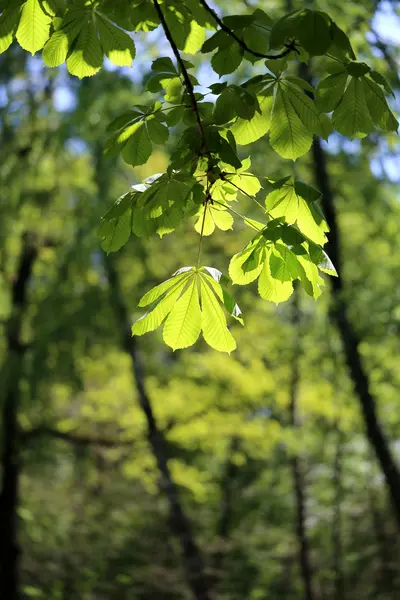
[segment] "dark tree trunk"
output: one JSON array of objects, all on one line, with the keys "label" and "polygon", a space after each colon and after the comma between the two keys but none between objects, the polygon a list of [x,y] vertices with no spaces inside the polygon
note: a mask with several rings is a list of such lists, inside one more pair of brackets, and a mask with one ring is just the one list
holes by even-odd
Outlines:
[{"label": "dark tree trunk", "polygon": [[22,323],[26,307],[26,297],[27,289],[37,255],[37,248],[29,235],[25,235],[17,273],[12,288],[12,313],[6,327],[7,351],[7,364],[3,367],[2,386],[4,395],[2,399],[2,487],[0,497],[0,598],[7,600],[15,600],[19,599],[18,584],[18,564],[19,552],[17,536],[17,520],[19,473],[19,436],[18,419],[19,389],[23,366],[24,347],[20,338]]},{"label": "dark tree trunk", "polygon": [[[310,551],[306,525],[306,499],[305,486],[303,472],[303,462],[300,455],[295,454],[291,459],[291,463],[295,501],[295,525],[299,556],[299,560],[304,588],[305,600],[315,600],[316,597],[313,584],[313,576],[311,564]],[[300,372],[299,365],[301,349],[300,344],[300,311],[298,301],[298,289],[296,288],[294,292],[293,303],[293,311],[292,320],[294,341],[295,339],[293,356],[291,364],[292,369],[290,383],[290,400],[289,411],[290,425],[294,428],[300,427],[300,422],[297,403],[300,379]]]},{"label": "dark tree trunk", "polygon": [[334,503],[333,512],[332,535],[333,551],[334,585],[334,596],[335,600],[346,600],[345,592],[343,570],[343,552],[342,529],[342,512],[343,490],[343,480],[342,482],[343,468],[342,463],[343,453],[344,437],[338,425],[336,431],[336,448],[334,460],[333,471]]},{"label": "dark tree trunk", "polygon": [[150,399],[147,393],[141,359],[137,344],[136,338],[131,336],[130,325],[127,308],[122,296],[118,275],[109,257],[105,263],[109,282],[112,302],[122,335],[122,343],[124,350],[131,356],[133,374],[139,403],[147,421],[147,437],[160,473],[161,488],[167,499],[169,506],[171,531],[180,543],[187,582],[196,600],[211,600],[212,596],[201,553],[196,543],[189,520],[185,513],[180,500],[178,489],[172,477],[168,462],[166,441],[162,432],[158,426],[153,411]]},{"label": "dark tree trunk", "polygon": [[360,340],[350,321],[348,306],[344,293],[344,283],[342,277],[342,263],[340,249],[340,234],[337,219],[334,195],[329,178],[326,156],[319,139],[315,137],[313,145],[313,164],[316,183],[322,193],[322,207],[330,230],[327,251],[339,274],[339,278],[331,278],[332,294],[333,294],[332,313],[340,334],[344,350],[347,366],[352,379],[355,391],[359,399],[368,439],[376,455],[385,478],[386,484],[397,520],[398,525],[400,528],[400,473],[378,418],[376,406],[376,400],[372,393],[369,378],[363,365],[359,349]]}]

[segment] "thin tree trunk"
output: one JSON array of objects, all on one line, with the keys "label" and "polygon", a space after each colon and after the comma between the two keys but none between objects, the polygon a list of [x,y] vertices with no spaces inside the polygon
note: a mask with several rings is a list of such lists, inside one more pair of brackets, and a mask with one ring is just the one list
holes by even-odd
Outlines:
[{"label": "thin tree trunk", "polygon": [[232,527],[235,479],[238,471],[238,467],[233,460],[234,453],[238,450],[239,444],[239,438],[233,437],[229,445],[224,471],[221,483],[221,503],[219,519],[217,527],[218,548],[214,558],[214,563],[215,581],[220,581],[226,553],[226,545],[229,539]]},{"label": "thin tree trunk", "polygon": [[4,396],[2,400],[2,488],[0,496],[0,598],[7,600],[18,600],[19,596],[18,587],[18,566],[19,550],[17,536],[17,519],[19,476],[19,438],[18,415],[20,384],[23,367],[24,348],[20,338],[23,319],[26,307],[26,301],[27,289],[37,255],[37,248],[29,234],[25,234],[17,273],[12,288],[12,313],[6,327],[7,351],[7,364],[3,367],[2,381]]},{"label": "thin tree trunk", "polygon": [[106,258],[105,262],[110,288],[112,305],[116,314],[122,336],[122,345],[125,351],[130,355],[132,362],[132,367],[139,404],[145,416],[147,424],[147,437],[161,476],[161,487],[168,501],[170,513],[170,524],[172,532],[180,543],[187,582],[196,600],[211,600],[212,596],[201,553],[194,538],[190,522],[184,511],[180,499],[178,489],[172,477],[168,462],[166,442],[163,433],[158,427],[149,397],[147,393],[141,359],[136,340],[131,334],[127,308],[122,296],[118,275],[110,258]]},{"label": "thin tree trunk", "polygon": [[366,485],[372,521],[372,524],[377,544],[379,561],[380,564],[378,580],[376,583],[376,592],[377,596],[383,593],[387,598],[396,597],[397,587],[395,583],[395,575],[394,566],[392,562],[393,556],[396,556],[395,549],[389,541],[386,529],[386,524],[377,500],[375,489],[368,478]]},{"label": "thin tree trunk", "polygon": [[344,437],[338,424],[336,430],[336,450],[334,459],[333,472],[334,502],[334,508],[332,534],[333,551],[334,585],[334,596],[335,600],[345,600],[345,593],[343,569],[343,552],[342,529],[342,516],[343,484],[342,480],[343,470],[342,464]]},{"label": "thin tree trunk", "polygon": [[342,262],[340,250],[340,237],[333,192],[328,173],[326,156],[319,139],[315,137],[312,150],[315,180],[322,194],[322,206],[330,231],[327,251],[339,274],[339,278],[331,278],[331,282],[333,298],[332,315],[336,323],[341,337],[348,369],[353,382],[355,391],[359,399],[368,439],[376,455],[384,476],[399,528],[400,528],[400,472],[397,466],[377,415],[376,400],[371,391],[371,387],[368,375],[363,365],[359,349],[360,340],[350,321],[348,306],[344,292],[344,283],[342,277]]},{"label": "thin tree trunk", "polygon": [[[313,584],[313,576],[311,564],[309,543],[306,525],[306,498],[302,460],[300,455],[295,454],[291,459],[291,463],[295,501],[296,518],[295,526],[298,545],[299,559],[304,588],[304,594],[305,600],[315,600],[316,597]],[[299,362],[301,349],[300,344],[300,313],[298,295],[298,288],[294,290],[292,324],[295,342],[292,362],[291,364],[292,368],[290,384],[290,399],[289,412],[290,424],[294,429],[300,427],[300,421],[298,413],[298,397],[300,378]]]}]

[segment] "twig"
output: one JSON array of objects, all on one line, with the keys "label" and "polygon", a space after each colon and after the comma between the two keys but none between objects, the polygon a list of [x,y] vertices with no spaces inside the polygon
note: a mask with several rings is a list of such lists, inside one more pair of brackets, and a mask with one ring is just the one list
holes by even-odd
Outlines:
[{"label": "twig", "polygon": [[202,140],[204,149],[209,153],[207,150],[207,140],[203,124],[200,115],[193,85],[188,72],[166,21],[164,15],[158,2],[158,0],[154,0],[154,5],[167,39],[175,56],[182,73],[186,89],[190,99],[191,105]]},{"label": "twig", "polygon": [[121,440],[109,439],[78,435],[71,433],[65,432],[45,426],[40,426],[29,430],[23,431],[20,435],[22,439],[28,441],[40,437],[51,437],[59,439],[75,445],[97,445],[110,448],[135,444],[133,440]]},{"label": "twig", "polygon": [[298,52],[293,41],[289,44],[287,44],[285,50],[278,54],[274,55],[265,54],[251,49],[244,40],[237,36],[236,33],[229,28],[212,8],[207,4],[206,0],[199,0],[204,9],[210,14],[217,23],[221,29],[236,41],[242,49],[256,57],[262,59],[266,59],[275,60],[283,58],[293,51]]},{"label": "twig", "polygon": [[198,250],[197,263],[197,268],[199,268],[200,264],[201,253],[205,222],[208,205],[211,198],[210,193],[210,184],[208,180],[207,185],[207,189],[205,199],[203,204],[204,206],[204,211],[202,221],[200,237]]}]

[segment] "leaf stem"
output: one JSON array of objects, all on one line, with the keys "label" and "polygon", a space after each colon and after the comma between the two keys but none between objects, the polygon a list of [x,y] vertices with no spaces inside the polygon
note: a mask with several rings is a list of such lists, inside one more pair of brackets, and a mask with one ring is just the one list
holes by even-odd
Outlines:
[{"label": "leaf stem", "polygon": [[187,70],[167,23],[159,3],[158,0],[153,0],[155,9],[159,18],[166,37],[174,54],[181,71],[194,115],[203,143],[204,150],[205,149],[209,155],[209,151],[207,149],[207,141],[204,127],[200,115],[197,101],[195,95],[194,88]]},{"label": "leaf stem", "polygon": [[229,179],[225,179],[225,181],[226,181],[232,185],[242,193],[255,202],[263,211],[264,213],[268,212],[266,210],[258,200],[253,196],[249,194]]},{"label": "leaf stem", "polygon": [[280,59],[286,56],[293,51],[298,52],[293,41],[289,44],[287,44],[285,50],[278,54],[274,55],[265,54],[251,49],[244,40],[237,36],[236,33],[229,28],[218,15],[208,4],[205,0],[199,0],[204,9],[210,14],[217,23],[222,30],[235,40],[242,49],[247,52],[258,58],[263,59],[268,59],[275,60]]},{"label": "leaf stem", "polygon": [[196,264],[198,269],[200,265],[201,252],[202,248],[202,243],[203,239],[205,222],[207,209],[208,207],[208,201],[204,203],[204,210],[201,228],[199,244],[198,251],[197,260]]},{"label": "leaf stem", "polygon": [[239,217],[249,224],[249,225],[255,229],[255,230],[260,231],[260,230],[251,223],[251,220],[243,215],[236,211],[228,205],[226,205],[216,200],[213,200],[214,204],[216,204],[220,205],[224,207],[233,214]]}]

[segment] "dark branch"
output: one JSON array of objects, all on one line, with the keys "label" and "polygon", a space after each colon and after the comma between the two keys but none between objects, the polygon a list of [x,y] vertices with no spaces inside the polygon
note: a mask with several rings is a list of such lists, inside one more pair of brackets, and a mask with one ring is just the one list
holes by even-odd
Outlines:
[{"label": "dark branch", "polygon": [[166,21],[164,15],[158,2],[158,0],[154,0],[154,5],[167,39],[171,47],[181,71],[187,92],[189,96],[191,105],[203,143],[204,149],[207,150],[207,142],[204,127],[200,115],[193,85],[188,72]]},{"label": "dark branch", "polygon": [[84,436],[62,431],[45,426],[40,426],[29,430],[23,431],[20,436],[23,441],[29,441],[36,438],[43,437],[50,437],[60,439],[71,444],[84,446],[89,445],[96,445],[110,448],[135,444],[133,440],[119,440],[88,436]]},{"label": "dark branch", "polygon": [[256,57],[262,59],[266,59],[275,60],[283,58],[293,51],[298,52],[294,45],[294,41],[287,45],[285,49],[281,53],[274,55],[265,54],[251,49],[244,40],[237,36],[236,33],[229,28],[212,8],[207,4],[206,0],[199,0],[204,9],[210,14],[217,23],[221,29],[236,41],[242,49]]}]

